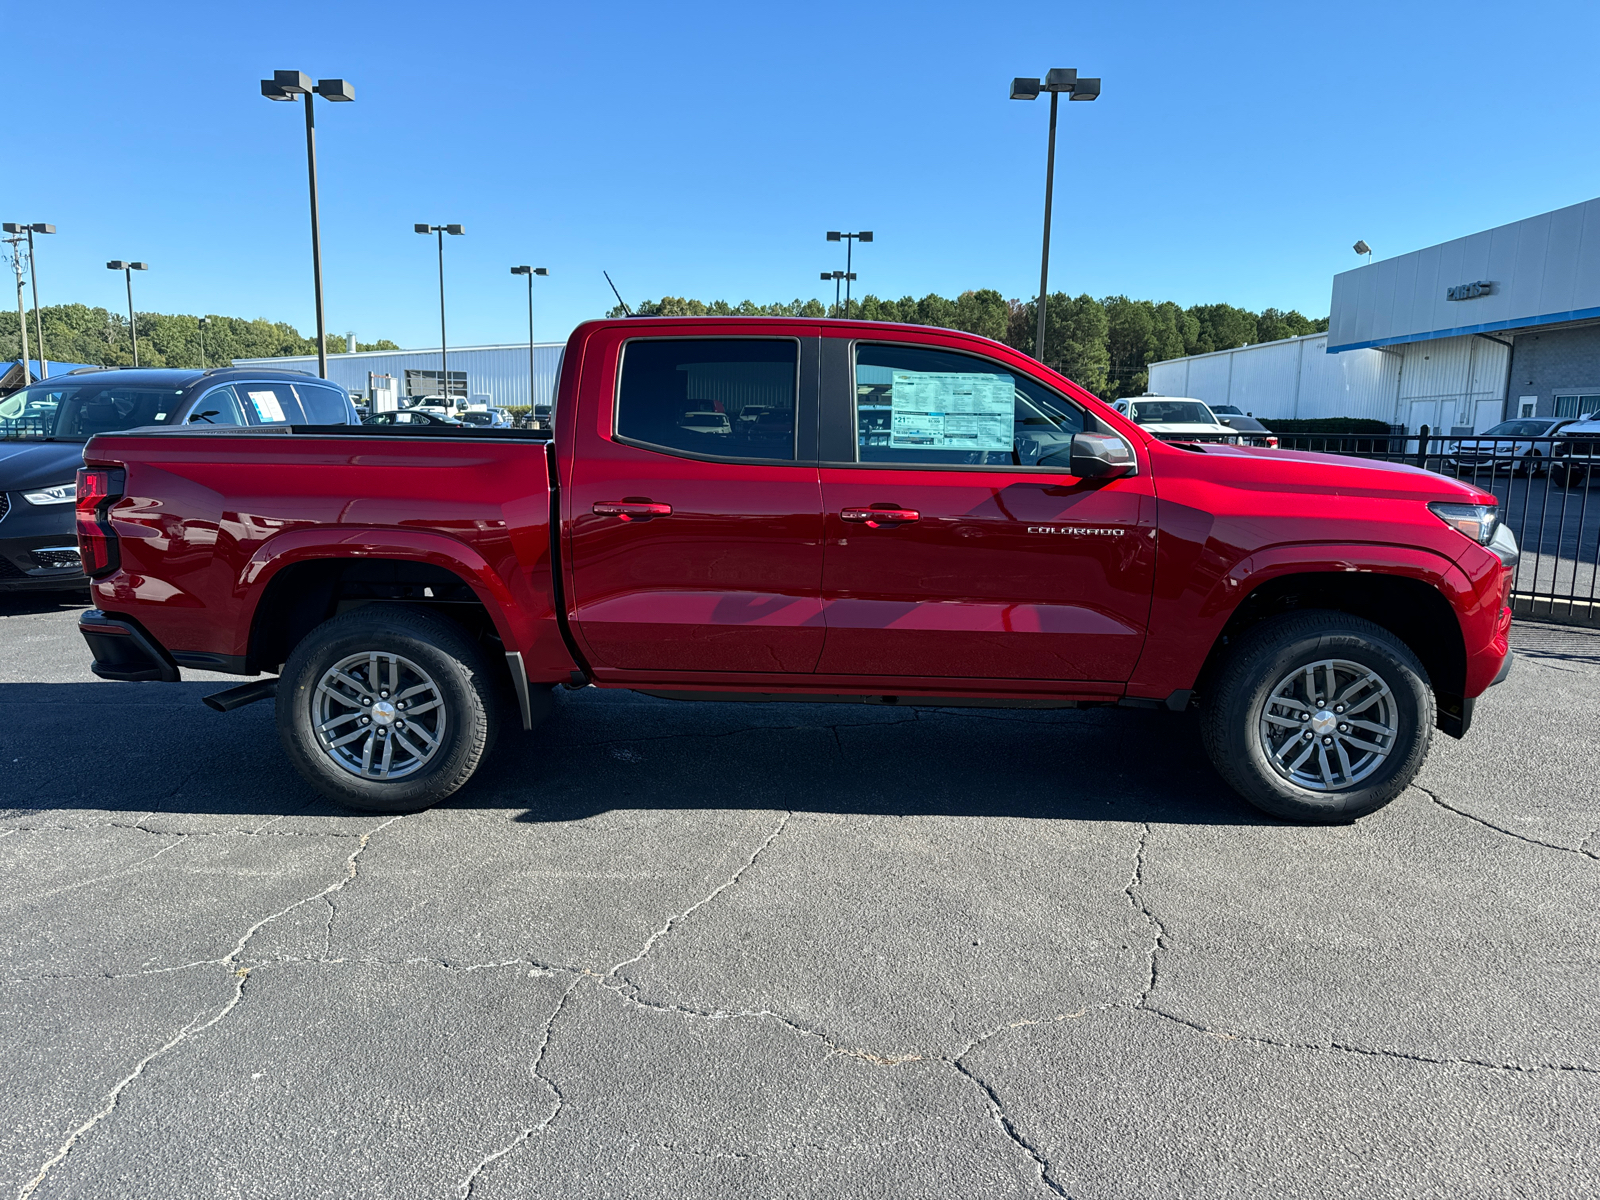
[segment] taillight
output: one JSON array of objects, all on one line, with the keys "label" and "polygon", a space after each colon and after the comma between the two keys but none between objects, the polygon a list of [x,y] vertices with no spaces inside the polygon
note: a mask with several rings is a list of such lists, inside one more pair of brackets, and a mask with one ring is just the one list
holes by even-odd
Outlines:
[{"label": "taillight", "polygon": [[109,508],[123,493],[125,474],[123,470],[85,466],[77,472],[75,509],[76,525],[80,555],[85,573],[91,578],[99,578],[110,574],[118,568],[120,561],[118,540],[109,520]]}]

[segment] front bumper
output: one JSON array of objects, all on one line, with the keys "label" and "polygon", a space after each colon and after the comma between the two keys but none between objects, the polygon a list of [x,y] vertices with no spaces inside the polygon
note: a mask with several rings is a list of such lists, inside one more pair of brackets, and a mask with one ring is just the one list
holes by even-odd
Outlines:
[{"label": "front bumper", "polygon": [[30,504],[17,491],[0,496],[0,590],[64,590],[86,588],[89,583],[79,563],[73,504],[38,506]]}]

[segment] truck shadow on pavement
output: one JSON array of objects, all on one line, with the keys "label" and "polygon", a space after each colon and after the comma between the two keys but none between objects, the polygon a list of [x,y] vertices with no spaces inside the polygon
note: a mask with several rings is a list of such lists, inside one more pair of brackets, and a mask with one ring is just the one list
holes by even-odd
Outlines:
[{"label": "truck shadow on pavement", "polygon": [[[532,734],[509,726],[479,775],[441,809],[506,811],[521,823],[571,822],[627,809],[753,809],[884,816],[931,815],[1235,825],[1270,823],[1223,786],[1204,755],[1195,716],[1133,710],[969,710],[851,705],[686,703],[593,689],[557,696],[555,713]],[[348,815],[319,798],[291,769],[279,746],[272,705],[264,703],[218,715],[199,702],[217,683],[175,684],[42,683],[0,684],[0,809],[13,811],[83,810],[237,815],[241,824],[291,814]]]}]

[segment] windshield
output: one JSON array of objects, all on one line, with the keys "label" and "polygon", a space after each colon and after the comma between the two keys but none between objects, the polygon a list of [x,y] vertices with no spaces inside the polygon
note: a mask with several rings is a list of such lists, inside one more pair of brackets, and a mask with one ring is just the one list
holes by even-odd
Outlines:
[{"label": "windshield", "polygon": [[1135,422],[1141,425],[1179,423],[1217,424],[1212,415],[1205,405],[1197,401],[1187,400],[1166,400],[1156,401],[1142,400],[1130,405],[1130,415]]},{"label": "windshield", "polygon": [[85,441],[96,434],[167,422],[182,393],[172,388],[119,384],[111,380],[104,380],[37,384],[0,398],[0,440],[42,440]]}]

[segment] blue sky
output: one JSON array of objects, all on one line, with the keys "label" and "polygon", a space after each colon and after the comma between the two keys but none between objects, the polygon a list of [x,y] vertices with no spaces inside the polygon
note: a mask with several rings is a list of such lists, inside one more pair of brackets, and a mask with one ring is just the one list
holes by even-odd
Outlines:
[{"label": "blue sky", "polygon": [[[1382,258],[1600,194],[1600,91],[1592,83],[1600,6],[1576,4],[1201,4],[1105,3],[507,4],[323,3],[118,5],[67,0],[12,10],[7,44],[26,48],[28,86],[13,88],[2,205],[5,219],[57,224],[40,246],[41,301],[123,306],[122,279],[102,266],[111,257],[149,261],[135,288],[139,309],[264,316],[313,329],[301,111],[260,98],[257,80],[282,67],[354,82],[357,103],[317,106],[328,328],[415,346],[437,345],[435,250],[413,222],[462,222],[468,233],[446,245],[452,344],[525,338],[525,283],[507,270],[521,261],[551,269],[537,284],[539,340],[554,339],[611,304],[604,267],[631,301],[666,294],[765,301],[825,295],[818,273],[844,264],[827,228],[874,229],[878,241],[857,253],[858,288],[892,296],[995,287],[1011,298],[1036,292],[1047,104],[1008,101],[1009,78],[1065,65],[1105,80],[1100,101],[1062,106],[1051,288],[1327,314],[1332,273],[1358,264],[1350,244],[1364,237]],[[38,152],[52,166],[20,175],[13,164]]]}]

